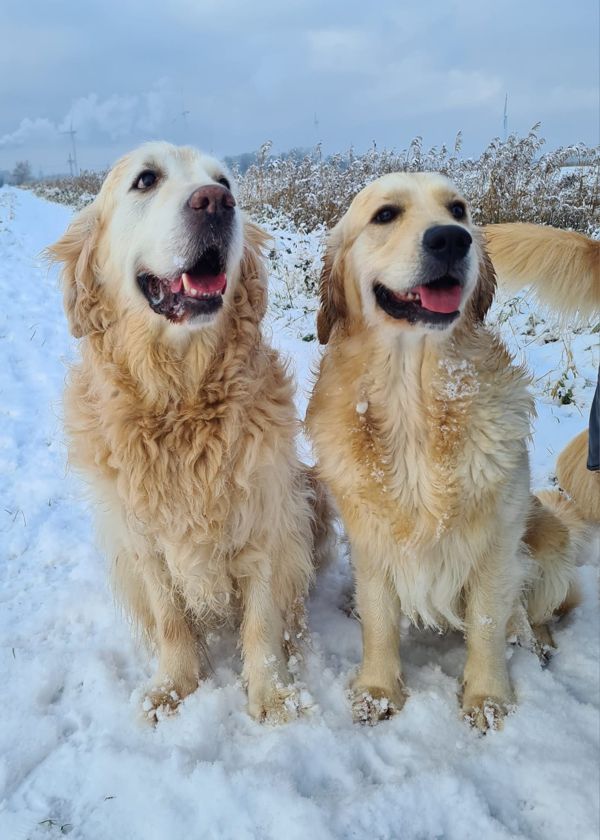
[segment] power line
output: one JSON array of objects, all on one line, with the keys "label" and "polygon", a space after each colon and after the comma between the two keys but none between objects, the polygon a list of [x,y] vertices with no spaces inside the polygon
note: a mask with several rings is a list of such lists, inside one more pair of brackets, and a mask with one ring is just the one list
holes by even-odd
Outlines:
[{"label": "power line", "polygon": [[67,131],[60,132],[63,134],[67,134],[70,135],[72,148],[72,158],[69,154],[69,165],[71,169],[71,173],[78,177],[79,173],[79,170],[77,162],[77,157],[75,140],[76,130],[73,129],[73,125],[71,120],[70,129]]}]

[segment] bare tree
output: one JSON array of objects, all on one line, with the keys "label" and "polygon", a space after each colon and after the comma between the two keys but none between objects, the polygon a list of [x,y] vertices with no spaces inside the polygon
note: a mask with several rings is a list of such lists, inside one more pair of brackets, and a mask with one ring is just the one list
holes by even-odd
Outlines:
[{"label": "bare tree", "polygon": [[19,185],[31,180],[32,175],[31,166],[29,161],[19,161],[15,166],[12,173],[11,178],[14,184]]}]

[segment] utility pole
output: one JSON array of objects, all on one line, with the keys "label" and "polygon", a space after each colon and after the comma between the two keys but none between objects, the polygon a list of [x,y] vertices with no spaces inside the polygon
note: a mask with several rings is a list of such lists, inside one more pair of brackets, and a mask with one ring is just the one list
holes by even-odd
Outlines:
[{"label": "utility pole", "polygon": [[506,141],[508,137],[508,95],[506,92],[504,110],[503,124],[504,136],[504,140]]},{"label": "utility pole", "polygon": [[73,125],[71,120],[70,129],[67,131],[60,132],[63,134],[67,134],[70,135],[72,147],[72,161],[71,158],[71,154],[69,157],[69,164],[72,168],[72,172],[75,176],[79,175],[77,160],[76,147],[75,140],[76,130],[73,129]]}]

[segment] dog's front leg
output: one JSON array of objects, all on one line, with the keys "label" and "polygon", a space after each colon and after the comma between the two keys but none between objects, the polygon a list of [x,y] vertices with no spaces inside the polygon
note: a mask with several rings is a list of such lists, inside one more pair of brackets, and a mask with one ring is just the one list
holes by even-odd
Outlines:
[{"label": "dog's front leg", "polygon": [[353,546],[353,560],[356,572],[356,584],[357,606],[362,627],[363,659],[359,672],[352,683],[354,721],[372,724],[391,715],[403,707],[406,697],[402,682],[399,644],[400,602],[397,592],[385,572],[372,561],[367,552],[357,551]]},{"label": "dog's front leg", "polygon": [[293,688],[290,684],[290,676],[284,659],[283,646],[284,623],[281,611],[275,601],[272,588],[270,561],[266,558],[252,557],[245,553],[238,561],[242,561],[249,573],[239,578],[243,610],[241,632],[244,677],[247,682],[249,712],[255,719],[272,723],[282,723],[297,716],[298,702]]},{"label": "dog's front leg", "polygon": [[514,704],[514,696],[510,685],[506,657],[506,644],[507,624],[512,612],[520,587],[520,580],[517,564],[501,554],[495,555],[490,551],[490,556],[481,562],[473,573],[467,587],[465,616],[467,645],[467,659],[464,672],[462,710],[467,720],[481,731],[501,728],[503,719]]},{"label": "dog's front leg", "polygon": [[149,717],[157,717],[157,710],[162,708],[166,713],[175,710],[182,699],[198,687],[200,676],[200,661],[197,635],[188,618],[182,598],[174,588],[171,574],[163,558],[157,555],[144,561],[143,571],[148,601],[154,618],[154,638],[158,654],[158,669],[152,681],[152,687],[148,693],[145,707]]}]

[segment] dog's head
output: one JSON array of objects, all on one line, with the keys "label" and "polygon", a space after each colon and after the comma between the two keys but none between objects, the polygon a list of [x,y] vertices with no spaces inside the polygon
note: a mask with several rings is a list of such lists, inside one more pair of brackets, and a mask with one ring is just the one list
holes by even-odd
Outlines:
[{"label": "dog's head", "polygon": [[355,197],[347,212],[330,234],[321,280],[319,313],[317,321],[319,340],[326,344],[335,324],[362,325],[394,334],[400,331],[424,334],[433,331],[449,331],[463,318],[482,321],[492,301],[495,287],[494,273],[477,231],[472,224],[466,202],[446,177],[430,173],[394,173],[383,177],[370,184]]},{"label": "dog's head", "polygon": [[[49,249],[50,258],[64,264],[63,275],[65,306],[73,334],[79,336],[105,328],[116,313],[143,312],[157,326],[172,324],[182,329],[211,325],[234,294],[244,268],[252,259],[257,260],[266,237],[257,227],[246,221],[238,208],[231,176],[221,162],[194,149],[154,141],[141,147],[119,160],[109,173],[96,199],[76,217],[63,237]],[[260,307],[264,306],[264,289],[255,302]]]}]

